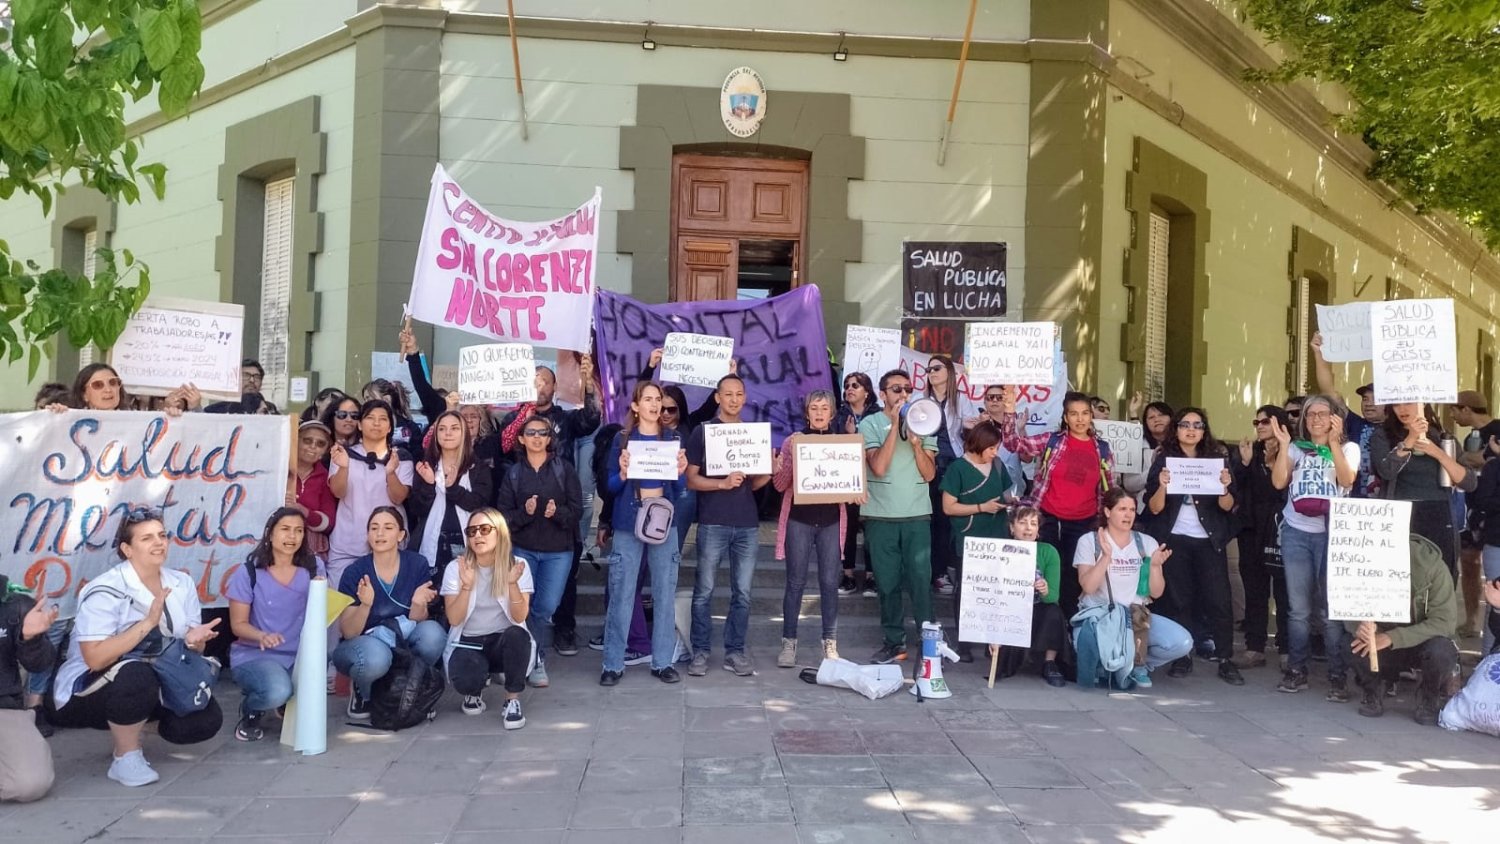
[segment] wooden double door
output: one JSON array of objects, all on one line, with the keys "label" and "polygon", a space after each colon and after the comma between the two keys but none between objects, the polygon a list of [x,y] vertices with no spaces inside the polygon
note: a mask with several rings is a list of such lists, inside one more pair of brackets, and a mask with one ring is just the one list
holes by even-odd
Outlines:
[{"label": "wooden double door", "polygon": [[808,162],[804,160],[681,153],[674,155],[672,173],[671,294],[674,301],[762,298],[783,293],[800,284],[807,224]]}]

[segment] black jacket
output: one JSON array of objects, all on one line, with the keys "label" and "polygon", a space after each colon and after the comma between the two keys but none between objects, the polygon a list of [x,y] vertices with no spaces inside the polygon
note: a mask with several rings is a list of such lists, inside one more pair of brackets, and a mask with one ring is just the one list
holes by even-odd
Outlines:
[{"label": "black jacket", "polygon": [[20,674],[21,667],[31,674],[51,669],[55,664],[56,650],[45,634],[22,640],[23,619],[36,603],[32,597],[20,593],[6,597],[9,587],[8,578],[0,574],[0,709],[23,709],[23,687]]},{"label": "black jacket", "polygon": [[[454,512],[459,509],[472,513],[489,505],[493,498],[492,473],[485,467],[475,462],[468,472],[470,489],[466,490],[455,484],[448,485],[445,498],[447,511]],[[413,550],[420,544],[429,518],[443,518],[447,515],[431,513],[436,500],[436,486],[426,481],[414,469],[411,491],[406,503],[409,525],[408,532],[408,547]],[[460,534],[466,526],[461,524],[457,526]],[[438,562],[433,559],[430,564]]]},{"label": "black jacket", "polygon": [[[1190,497],[1196,500],[1196,512],[1210,542],[1216,551],[1223,552],[1232,534],[1231,514],[1218,507],[1217,497],[1190,496],[1167,494],[1162,512],[1151,515],[1148,529],[1149,533],[1160,542],[1165,542],[1173,529],[1182,506]],[[1160,475],[1168,455],[1159,450],[1147,474],[1145,493],[1148,511],[1150,501],[1160,487]],[[1239,494],[1233,470],[1228,491],[1238,502]],[[1227,467],[1230,462],[1229,458],[1223,457]]]},{"label": "black jacket", "polygon": [[[582,492],[578,474],[571,464],[561,460],[554,454],[536,471],[527,460],[520,460],[510,466],[502,479],[497,499],[499,508],[509,526],[514,547],[536,552],[573,551],[578,540],[578,524],[582,511]],[[525,504],[534,494],[538,500],[534,513],[527,514]],[[556,510],[551,518],[544,515],[548,500],[555,502]]]},{"label": "black jacket", "polygon": [[[562,457],[569,466],[573,465],[575,458],[575,444],[581,437],[593,435],[601,423],[601,415],[598,393],[586,393],[584,406],[573,410],[567,410],[554,404],[545,412],[533,410],[533,414],[548,419],[553,427],[553,453]],[[497,465],[497,485],[503,484],[504,472],[519,459],[520,441],[512,449],[501,453],[501,463]],[[518,421],[518,411],[511,411],[499,422],[498,431],[503,432]]]}]

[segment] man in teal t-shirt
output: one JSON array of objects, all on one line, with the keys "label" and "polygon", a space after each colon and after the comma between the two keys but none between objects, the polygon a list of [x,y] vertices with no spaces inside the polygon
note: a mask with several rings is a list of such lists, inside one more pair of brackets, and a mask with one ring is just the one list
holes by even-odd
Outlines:
[{"label": "man in teal t-shirt", "polygon": [[918,623],[934,620],[930,592],[931,571],[930,522],[932,516],[928,485],[935,475],[936,440],[932,437],[908,437],[900,418],[900,410],[912,391],[909,375],[894,369],[881,377],[879,387],[885,411],[866,417],[858,426],[864,441],[869,472],[868,500],[861,508],[868,549],[879,595],[884,645],[871,660],[880,665],[906,658],[902,588],[910,592],[913,618]]}]

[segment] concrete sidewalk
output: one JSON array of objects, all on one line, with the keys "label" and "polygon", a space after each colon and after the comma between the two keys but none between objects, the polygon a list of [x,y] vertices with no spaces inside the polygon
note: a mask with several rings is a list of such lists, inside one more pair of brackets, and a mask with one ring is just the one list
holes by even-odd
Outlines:
[{"label": "concrete sidewalk", "polygon": [[[1382,719],[1361,718],[1354,705],[1326,703],[1319,685],[1299,695],[1277,694],[1269,668],[1246,672],[1249,685],[1236,690],[1217,680],[1205,662],[1186,680],[1158,679],[1156,688],[1127,696],[1046,687],[1036,676],[1018,676],[985,690],[979,664],[949,667],[953,699],[920,703],[904,691],[873,703],[852,692],[808,686],[761,649],[756,677],[739,678],[714,666],[709,675],[667,687],[636,666],[614,690],[598,687],[599,655],[585,649],[578,657],[549,660],[553,687],[524,694],[528,727],[508,734],[501,727],[499,688],[488,690],[489,712],[466,718],[450,694],[435,722],[396,735],[343,726],[341,699],[331,699],[329,752],[302,758],[277,744],[275,731],[254,745],[234,741],[232,717],[216,740],[182,749],[148,736],[147,753],[163,777],[153,786],[129,790],[105,779],[109,742],[104,732],[60,731],[52,741],[60,778],[51,796],[36,805],[0,806],[0,837],[8,843],[122,840],[437,842],[752,842],[1186,842],[1472,842],[1489,838],[1500,823],[1500,743],[1489,737],[1418,727],[1410,718],[1412,687],[1405,683]],[[237,693],[227,680],[220,685],[227,711],[237,708]]]}]

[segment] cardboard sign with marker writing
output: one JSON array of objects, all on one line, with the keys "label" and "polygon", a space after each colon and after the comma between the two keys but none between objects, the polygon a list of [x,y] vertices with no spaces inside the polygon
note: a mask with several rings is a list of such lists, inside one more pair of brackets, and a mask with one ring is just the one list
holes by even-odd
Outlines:
[{"label": "cardboard sign with marker writing", "polygon": [[1115,471],[1122,474],[1138,474],[1146,470],[1142,460],[1144,452],[1143,426],[1139,423],[1108,420],[1095,420],[1093,424],[1100,439],[1108,443],[1113,457]]},{"label": "cardboard sign with marker writing", "polygon": [[1370,621],[1409,624],[1411,603],[1409,530],[1412,502],[1396,500],[1337,498],[1330,500],[1327,571],[1329,617],[1338,620]]},{"label": "cardboard sign with marker writing", "polygon": [[194,384],[206,400],[239,400],[241,393],[240,365],[242,357],[243,305],[158,297],[153,297],[128,319],[125,328],[109,353],[109,360],[126,388],[138,395],[166,395],[186,382]]},{"label": "cardboard sign with marker writing", "polygon": [[865,492],[865,458],[863,436],[855,435],[799,435],[792,440],[794,465],[793,504],[851,503],[857,501]]},{"label": "cardboard sign with marker writing", "polygon": [[467,404],[498,405],[512,405],[536,400],[535,371],[533,349],[530,344],[511,343],[464,347],[460,350],[459,389],[462,401]]},{"label": "cardboard sign with marker writing", "polygon": [[714,388],[719,380],[730,372],[729,364],[734,352],[734,338],[677,332],[666,334],[659,372],[662,381]]},{"label": "cardboard sign with marker writing", "polygon": [[771,429],[769,423],[712,423],[704,426],[705,442],[705,463],[702,473],[709,476],[721,477],[736,472],[752,475],[770,474],[772,469],[772,456]]},{"label": "cardboard sign with marker writing", "polygon": [[966,362],[971,380],[983,384],[1031,385],[1052,385],[1054,378],[1055,323],[1048,322],[1013,323],[992,322],[988,323],[969,323],[966,327]]},{"label": "cardboard sign with marker writing", "polygon": [[1036,576],[1036,543],[1018,540],[965,537],[963,553],[963,576],[960,589],[959,640],[1022,647],[1030,647]]},{"label": "cardboard sign with marker writing", "polygon": [[1419,299],[1373,303],[1371,319],[1374,398],[1380,404],[1415,402],[1453,403],[1457,397],[1456,333],[1453,299]]}]

